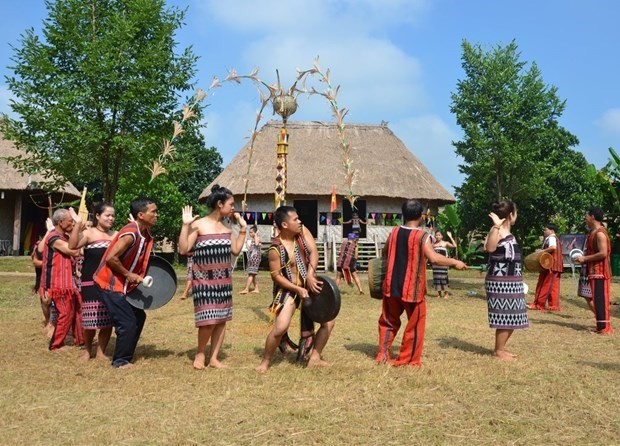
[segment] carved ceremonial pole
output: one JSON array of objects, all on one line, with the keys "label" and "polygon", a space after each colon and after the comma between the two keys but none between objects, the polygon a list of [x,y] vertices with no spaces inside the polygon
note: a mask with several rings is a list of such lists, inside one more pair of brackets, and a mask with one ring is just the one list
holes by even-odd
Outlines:
[{"label": "carved ceremonial pole", "polygon": [[287,179],[288,175],[287,168],[287,160],[289,141],[288,143],[289,135],[286,128],[287,118],[297,111],[297,104],[295,96],[283,94],[274,98],[273,102],[274,112],[279,114],[283,120],[283,125],[278,135],[277,154],[276,169],[275,188],[274,205],[275,209],[286,204]]},{"label": "carved ceremonial pole", "polygon": [[286,127],[284,125],[280,130],[278,138],[277,151],[276,174],[274,208],[276,209],[282,205],[286,205],[287,174],[288,137],[289,137]]}]

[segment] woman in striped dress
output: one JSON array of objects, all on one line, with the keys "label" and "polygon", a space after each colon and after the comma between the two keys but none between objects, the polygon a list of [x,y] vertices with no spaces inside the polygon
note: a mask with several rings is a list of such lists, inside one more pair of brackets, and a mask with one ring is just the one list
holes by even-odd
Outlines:
[{"label": "woman in striped dress", "polygon": [[[449,293],[448,290],[449,286],[448,267],[432,264],[433,276],[433,285],[435,290],[438,291],[438,297],[443,297],[447,299]],[[448,257],[448,249],[456,249],[456,244],[450,232],[447,232],[448,237],[450,238],[451,242],[444,241],[442,231],[438,230],[435,233],[435,241],[433,245],[433,248],[435,252],[443,256]]]},{"label": "woman in striped dress", "polygon": [[[179,240],[179,251],[183,256],[193,251],[192,293],[194,305],[195,324],[198,329],[198,342],[197,351],[193,365],[195,369],[203,370],[208,366],[216,368],[226,367],[217,358],[224,339],[226,323],[232,319],[232,256],[237,256],[241,252],[245,238],[247,224],[238,212],[233,214],[240,227],[239,236],[232,238],[232,230],[223,224],[223,219],[231,216],[234,211],[234,200],[231,190],[214,184],[206,201],[212,213],[202,218],[192,215],[192,206],[183,207],[183,223]],[[206,360],[206,346],[210,339],[211,346],[208,364]]]},{"label": "woman in striped dress", "polygon": [[81,217],[72,208],[70,212],[75,224],[69,239],[69,248],[74,249],[84,248],[84,257],[81,274],[82,319],[84,335],[85,349],[82,359],[89,360],[92,356],[93,341],[97,330],[99,330],[95,358],[108,361],[105,351],[110,339],[112,331],[112,322],[107,309],[100,296],[98,291],[93,282],[93,275],[98,267],[105,252],[117,231],[111,230],[115,220],[115,209],[110,203],[99,203],[94,206],[93,212],[94,216],[94,225],[86,230]]},{"label": "woman in striped dress", "polygon": [[256,280],[261,260],[261,242],[257,232],[257,226],[253,225],[249,230],[249,236],[246,243],[248,248],[247,255],[248,260],[247,261],[246,272],[248,276],[245,288],[238,294],[248,294],[250,291],[250,286],[254,286],[252,293],[259,293],[258,285]]},{"label": "woman in striped dress", "polygon": [[496,330],[494,356],[498,359],[512,361],[516,359],[516,355],[506,350],[506,344],[515,329],[523,329],[528,328],[527,308],[524,296],[524,290],[522,272],[522,259],[520,249],[510,229],[517,219],[517,207],[512,201],[501,201],[493,204],[493,211],[489,215],[494,223],[485,240],[484,248],[489,254],[488,270],[485,282],[488,310],[489,325]]}]

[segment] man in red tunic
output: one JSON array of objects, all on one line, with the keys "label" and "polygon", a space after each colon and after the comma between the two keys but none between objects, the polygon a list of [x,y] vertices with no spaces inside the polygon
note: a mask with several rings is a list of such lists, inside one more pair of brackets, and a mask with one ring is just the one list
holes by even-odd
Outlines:
[{"label": "man in red tunic", "polygon": [[[394,229],[386,241],[384,254],[387,264],[386,275],[383,284],[383,310],[378,322],[379,332],[379,351],[375,361],[383,363],[388,362],[394,365],[422,366],[421,359],[423,349],[426,313],[426,266],[427,260],[436,265],[449,266],[462,270],[468,267],[462,262],[436,253],[429,240],[429,233],[420,227],[422,220],[423,207],[417,200],[407,200],[402,207],[404,225]],[[401,322],[400,317],[404,310],[407,314],[408,320],[403,337],[399,357],[394,360],[390,360],[390,347],[400,327]]]},{"label": "man in red tunic", "polygon": [[576,257],[574,261],[587,265],[588,278],[592,293],[592,298],[587,299],[588,305],[595,315],[596,323],[595,333],[606,334],[614,333],[611,326],[610,304],[611,276],[610,264],[611,246],[606,229],[602,226],[603,214],[599,208],[593,207],[586,212],[585,221],[590,231],[587,239],[585,255]]},{"label": "man in red tunic", "polygon": [[49,350],[57,350],[64,346],[66,336],[72,331],[75,345],[80,345],[84,343],[82,335],[83,334],[79,293],[73,275],[74,257],[79,256],[79,250],[71,250],[68,245],[68,235],[73,227],[73,220],[69,212],[65,209],[57,209],[52,216],[52,223],[54,227],[45,237],[43,241],[44,246],[42,260],[42,270],[40,292],[43,301],[51,300],[58,314],[58,320],[51,337],[49,346]]},{"label": "man in red tunic", "polygon": [[127,302],[126,295],[143,281],[152,247],[153,239],[150,233],[150,229],[156,222],[158,217],[156,204],[152,200],[145,198],[141,198],[131,202],[130,207],[131,214],[135,221],[128,223],[116,234],[103,256],[100,264],[93,277],[95,283],[100,289],[101,296],[107,308],[112,320],[117,338],[112,363],[113,367],[128,368],[134,366],[131,362],[146,319],[146,313]]},{"label": "man in red tunic", "polygon": [[557,235],[557,226],[552,223],[545,224],[544,234],[544,238],[542,250],[549,253],[553,256],[553,263],[550,269],[541,271],[539,275],[534,302],[527,308],[535,310],[545,310],[548,301],[548,310],[555,311],[560,311],[560,280],[563,269],[563,261],[562,256],[561,243]]}]

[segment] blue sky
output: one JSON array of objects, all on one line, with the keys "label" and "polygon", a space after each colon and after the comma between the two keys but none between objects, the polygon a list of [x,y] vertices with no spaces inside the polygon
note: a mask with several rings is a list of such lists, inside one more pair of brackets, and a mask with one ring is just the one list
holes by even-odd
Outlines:
[{"label": "blue sky", "polygon": [[[177,35],[180,50],[191,44],[199,57],[197,85],[207,89],[213,76],[224,77],[230,67],[245,75],[257,66],[264,81],[274,84],[276,67],[285,85],[289,85],[296,75],[295,68],[311,68],[314,57],[318,55],[323,69],[330,68],[333,83],[341,85],[339,105],[350,110],[347,122],[379,124],[383,119],[450,192],[463,181],[451,141],[459,139],[462,133],[450,111],[450,95],[463,75],[461,67],[461,43],[463,39],[490,47],[516,40],[523,61],[535,61],[541,70],[544,81],[557,87],[559,96],[568,102],[560,123],[581,140],[578,148],[590,162],[601,168],[608,160],[608,147],[620,148],[620,91],[618,87],[620,28],[617,23],[620,12],[620,2],[613,0],[582,1],[572,0],[316,0],[312,1],[240,0],[168,0],[168,4],[188,9],[186,24]],[[231,84],[217,90],[207,100],[205,137],[209,146],[216,146],[227,163],[247,141],[260,102],[255,88],[249,84],[239,86]],[[43,0],[21,0],[17,2],[4,2],[0,16],[0,112],[9,112],[9,96],[4,79],[12,52],[8,44],[17,45],[21,32],[30,27],[40,30],[47,14]],[[322,98],[301,96],[299,110],[290,120],[332,120],[329,107]],[[265,121],[272,117],[269,111],[264,116]]]}]

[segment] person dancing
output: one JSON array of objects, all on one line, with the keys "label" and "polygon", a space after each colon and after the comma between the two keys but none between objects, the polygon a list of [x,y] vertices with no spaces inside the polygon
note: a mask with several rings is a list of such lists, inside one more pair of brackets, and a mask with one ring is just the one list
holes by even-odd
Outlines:
[{"label": "person dancing", "polygon": [[[424,343],[426,315],[426,261],[440,265],[451,266],[460,270],[467,269],[467,265],[460,261],[439,255],[434,251],[430,242],[430,234],[421,227],[423,219],[423,205],[417,201],[411,199],[402,204],[402,211],[404,225],[394,228],[387,239],[384,252],[387,267],[383,287],[382,313],[378,321],[379,339],[379,350],[375,360],[380,363],[389,363],[395,366],[405,366],[420,367]],[[401,316],[404,311],[407,315],[407,324],[404,332],[398,357],[394,360],[390,358],[390,348],[401,325]]]},{"label": "person dancing", "polygon": [[344,278],[346,283],[350,286],[352,285],[352,280],[355,281],[359,294],[364,294],[359,277],[357,273],[357,259],[358,239],[358,235],[352,232],[348,234],[347,239],[342,243],[339,256],[337,263],[337,273],[336,284],[339,285],[342,278]]},{"label": "person dancing", "polygon": [[93,210],[95,223],[92,227],[86,228],[85,223],[80,216],[70,209],[71,215],[75,223],[69,239],[69,248],[74,249],[84,249],[84,260],[82,268],[81,286],[82,304],[82,318],[84,333],[85,350],[82,359],[88,361],[92,356],[93,339],[99,329],[97,347],[94,358],[101,360],[111,359],[104,354],[110,339],[112,331],[112,323],[109,313],[93,280],[93,275],[101,262],[103,256],[117,232],[112,229],[115,219],[115,210],[111,204],[103,202],[95,205]]},{"label": "person dancing", "polygon": [[489,327],[496,329],[494,355],[496,359],[512,361],[518,356],[506,350],[506,344],[515,329],[525,329],[529,327],[524,291],[522,272],[522,258],[520,249],[514,237],[510,232],[511,226],[517,221],[517,206],[511,201],[493,202],[493,210],[489,215],[493,223],[484,243],[484,250],[489,253],[488,270],[485,283],[488,311]]},{"label": "person dancing", "polygon": [[[443,297],[447,299],[449,294],[448,290],[449,286],[448,270],[448,266],[441,266],[437,264],[432,264],[433,278],[433,284],[434,288],[438,293],[438,297]],[[457,245],[449,231],[447,232],[450,242],[443,240],[443,233],[439,230],[435,230],[435,241],[433,244],[433,248],[436,253],[443,256],[448,257],[448,249],[456,249]]]},{"label": "person dancing", "polygon": [[[274,239],[269,250],[269,267],[274,285],[273,292],[274,296],[271,309],[275,319],[273,326],[265,341],[265,349],[260,364],[254,369],[259,373],[265,373],[268,369],[276,349],[283,343],[293,346],[287,334],[293,316],[303,298],[309,298],[310,292],[316,294],[320,293],[322,285],[315,276],[319,258],[317,249],[313,236],[304,228],[295,208],[290,206],[281,206],[274,212],[274,221],[279,231],[278,237]],[[330,365],[322,357],[322,352],[328,341],[335,324],[334,320],[321,323],[318,332],[314,336],[314,323],[301,309],[301,338],[297,360],[305,360],[305,354],[310,351],[307,364],[309,367]]]},{"label": "person dancing", "polygon": [[[207,206],[211,209],[211,213],[204,217],[193,216],[191,206],[184,206],[182,214],[183,223],[179,239],[179,254],[186,255],[193,250],[193,266],[192,293],[194,305],[195,324],[198,329],[198,339],[197,352],[192,366],[198,370],[205,369],[207,365],[214,368],[222,368],[226,366],[220,362],[217,357],[223,343],[226,329],[226,322],[232,320],[232,274],[231,255],[238,256],[243,246],[247,224],[239,213],[234,213],[234,197],[230,190],[217,184],[212,187],[210,195],[206,199]],[[223,219],[233,214],[240,227],[239,235],[233,239],[231,229],[223,224]],[[208,363],[206,363],[206,346],[210,339],[211,346]]]},{"label": "person dancing", "polygon": [[246,243],[247,249],[247,261],[246,272],[248,276],[245,288],[238,294],[248,294],[250,291],[250,286],[254,286],[252,293],[260,293],[257,282],[257,276],[261,260],[261,241],[257,233],[258,229],[256,225],[253,225],[249,230],[249,237]]}]

